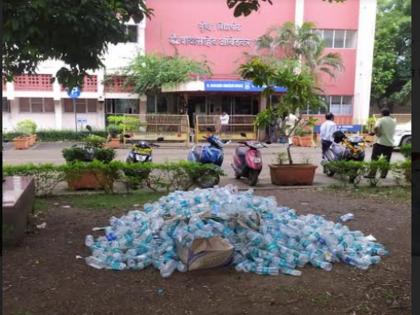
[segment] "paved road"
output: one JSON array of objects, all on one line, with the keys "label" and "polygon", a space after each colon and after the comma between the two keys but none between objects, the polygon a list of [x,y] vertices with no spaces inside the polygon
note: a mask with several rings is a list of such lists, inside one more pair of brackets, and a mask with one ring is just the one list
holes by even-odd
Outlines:
[{"label": "paved road", "polygon": [[[63,148],[71,146],[74,143],[64,142],[57,142],[53,143],[39,143],[27,150],[15,150],[9,143],[4,147],[3,156],[3,164],[17,164],[33,162],[34,163],[46,163],[61,164],[65,162],[61,152]],[[177,161],[186,159],[189,149],[180,144],[171,144],[163,143],[160,148],[155,148],[153,156],[154,162]],[[264,166],[260,178],[260,185],[264,186],[269,184],[270,181],[269,168],[265,166],[276,161],[276,157],[279,152],[285,152],[285,146],[280,144],[270,144],[268,148],[262,149],[263,161]],[[308,160],[313,164],[320,165],[321,155],[319,147],[312,148],[292,147],[292,156],[295,163],[302,162]],[[225,158],[223,168],[227,175],[221,183],[238,182],[233,180],[233,171],[230,165],[231,163],[234,150],[238,144],[231,143],[224,148]],[[316,171],[315,184],[325,184],[337,182],[333,179],[329,178],[322,173],[322,168],[318,167]],[[129,151],[129,147],[117,150],[117,155],[116,159],[124,161]],[[403,160],[401,153],[394,152],[392,156],[392,161]],[[367,148],[366,156],[369,161],[371,153],[371,148]],[[393,179],[389,178],[384,183],[391,184]]]}]

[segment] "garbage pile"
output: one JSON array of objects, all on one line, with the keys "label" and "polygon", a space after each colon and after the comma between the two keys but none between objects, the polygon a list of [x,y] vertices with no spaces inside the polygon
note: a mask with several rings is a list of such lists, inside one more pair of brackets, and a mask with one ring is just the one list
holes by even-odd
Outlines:
[{"label": "garbage pile", "polygon": [[375,241],[372,236],[367,237],[360,231],[352,231],[345,225],[326,220],[320,215],[298,215],[295,210],[277,205],[275,198],[255,196],[252,190],[239,193],[236,187],[229,185],[207,189],[198,189],[191,191],[177,191],[160,198],[157,202],[145,204],[143,211],[131,211],[119,218],[114,217],[110,218],[110,226],[104,227],[105,235],[95,238],[91,235],[86,236],[85,244],[91,249],[92,255],[85,259],[87,264],[98,269],[110,269],[117,270],[132,269],[141,270],[151,265],[160,270],[161,277],[168,277],[176,270],[182,272],[232,263],[237,271],[252,272],[263,275],[277,275],[281,273],[296,276],[302,275],[298,269],[309,264],[330,272],[333,263],[342,262],[361,269],[367,269],[370,265],[380,263],[381,256],[389,254],[383,246]]}]

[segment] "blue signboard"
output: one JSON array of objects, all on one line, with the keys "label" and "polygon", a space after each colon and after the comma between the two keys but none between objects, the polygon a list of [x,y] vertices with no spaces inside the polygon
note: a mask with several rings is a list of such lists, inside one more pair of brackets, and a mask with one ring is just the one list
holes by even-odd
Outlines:
[{"label": "blue signboard", "polygon": [[[228,81],[214,80],[204,80],[204,87],[205,91],[214,91],[237,92],[261,92],[266,87],[260,87],[253,85],[252,81],[240,80],[232,80]],[[285,92],[288,90],[284,87],[278,87],[274,87],[275,92]]]},{"label": "blue signboard", "polygon": [[[337,130],[340,130],[344,132],[354,133],[363,131],[362,130],[362,125],[358,124],[353,124],[355,125],[337,125]],[[317,133],[320,133],[320,125],[318,125],[314,127],[314,131]]]},{"label": "blue signboard", "polygon": [[77,99],[80,95],[81,92],[79,87],[75,87],[68,91],[68,93],[69,97],[73,99]]}]

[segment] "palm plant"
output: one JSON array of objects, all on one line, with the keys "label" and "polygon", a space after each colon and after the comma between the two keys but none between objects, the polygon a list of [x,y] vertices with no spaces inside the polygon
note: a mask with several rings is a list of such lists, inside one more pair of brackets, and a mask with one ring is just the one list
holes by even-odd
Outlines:
[{"label": "palm plant", "polygon": [[[282,86],[287,88],[285,95],[281,98],[280,103],[261,111],[257,116],[256,123],[257,127],[263,127],[275,120],[281,119],[283,123],[289,114],[298,112],[299,110],[308,106],[312,109],[318,109],[325,105],[320,95],[320,90],[317,86],[313,74],[304,67],[300,73],[296,73],[296,67],[294,63],[286,60],[281,64],[277,64],[273,65],[258,57],[255,57],[246,63],[241,65],[239,71],[242,78],[252,80],[253,84],[265,87],[262,93],[266,96],[272,95],[274,91],[273,86]],[[301,118],[299,118],[288,132],[287,136],[289,137],[301,122]],[[293,164],[289,144],[287,151],[289,164]]]},{"label": "palm plant", "polygon": [[316,75],[320,72],[324,72],[334,79],[335,75],[334,72],[343,70],[343,64],[339,53],[328,53],[323,55],[325,44],[320,36],[314,31],[315,25],[310,22],[304,22],[301,26],[297,26],[292,22],[286,22],[280,27],[274,27],[268,30],[268,32],[257,39],[257,50],[268,50],[268,57],[273,58],[286,57],[284,58],[299,60],[301,64],[307,66],[312,73]]}]

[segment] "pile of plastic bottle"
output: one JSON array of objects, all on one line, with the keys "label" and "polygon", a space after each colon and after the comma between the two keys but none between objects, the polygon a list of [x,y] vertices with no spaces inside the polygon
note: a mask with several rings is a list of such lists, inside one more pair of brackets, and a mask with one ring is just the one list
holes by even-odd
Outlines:
[{"label": "pile of plastic bottle", "polygon": [[380,256],[389,254],[381,244],[374,242],[359,231],[352,231],[345,225],[326,220],[320,215],[297,215],[295,210],[277,205],[275,197],[263,197],[254,195],[252,190],[244,192],[238,192],[236,187],[229,185],[207,189],[198,189],[191,191],[177,191],[160,198],[157,202],[145,204],[143,211],[134,210],[119,218],[114,217],[110,218],[110,226],[104,227],[105,235],[95,238],[91,235],[86,236],[85,244],[92,250],[92,255],[86,258],[87,264],[95,268],[119,270],[130,269],[143,269],[151,265],[160,270],[162,277],[168,277],[176,270],[184,273],[188,269],[177,256],[176,246],[190,246],[195,238],[210,238],[214,236],[220,236],[229,241],[234,247],[234,251],[232,263],[237,271],[250,272],[265,275],[277,275],[281,273],[298,276],[302,273],[297,269],[309,264],[330,272],[333,263],[340,261],[358,268],[367,269],[370,265],[380,263]]}]

